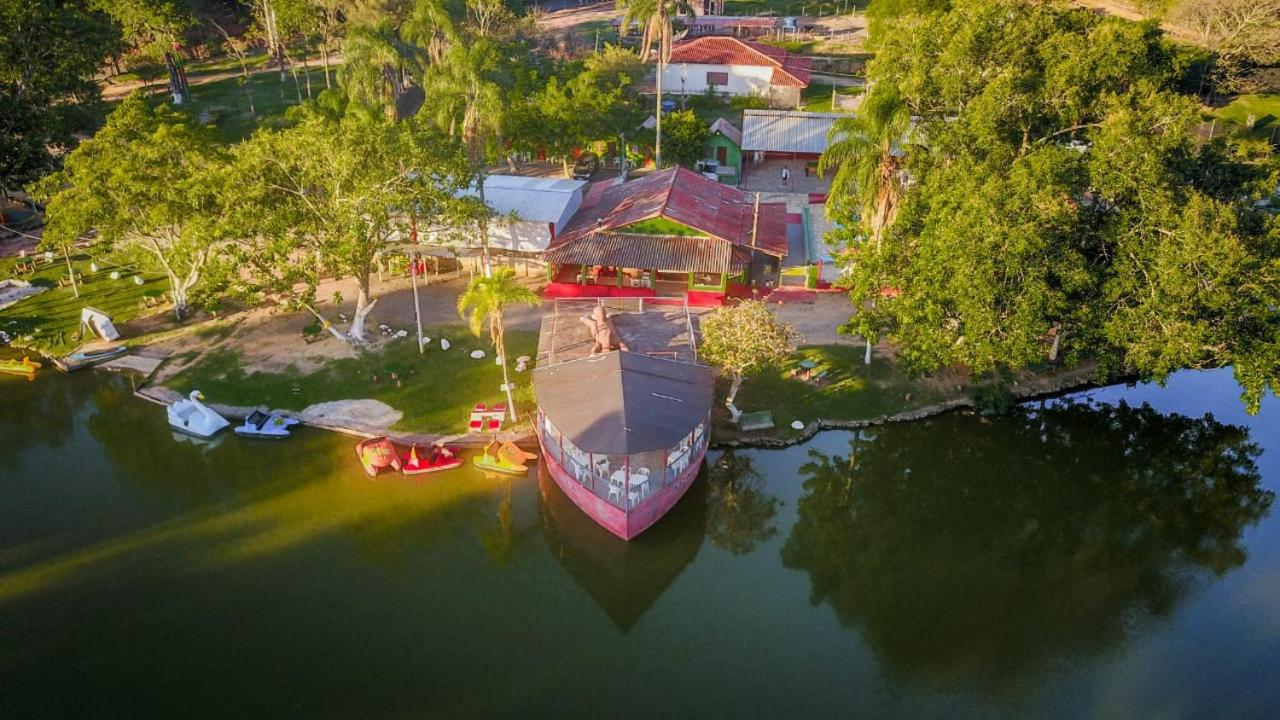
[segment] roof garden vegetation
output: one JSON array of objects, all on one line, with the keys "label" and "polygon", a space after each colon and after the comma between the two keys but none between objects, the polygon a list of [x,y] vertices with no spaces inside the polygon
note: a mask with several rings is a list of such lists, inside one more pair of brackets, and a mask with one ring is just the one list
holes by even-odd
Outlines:
[{"label": "roof garden vegetation", "polygon": [[708,235],[681,223],[662,217],[655,217],[635,223],[619,229],[620,231],[639,234],[669,236],[690,237],[708,237]]}]

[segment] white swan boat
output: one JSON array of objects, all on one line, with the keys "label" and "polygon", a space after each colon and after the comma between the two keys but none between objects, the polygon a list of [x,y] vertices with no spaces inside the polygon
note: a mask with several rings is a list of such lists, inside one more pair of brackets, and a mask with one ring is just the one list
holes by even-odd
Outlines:
[{"label": "white swan boat", "polygon": [[234,432],[241,436],[265,438],[285,438],[290,436],[290,427],[299,423],[297,419],[287,418],[277,414],[255,410],[245,419],[243,424],[234,428]]},{"label": "white swan boat", "polygon": [[202,403],[203,396],[198,390],[191,392],[187,399],[179,400],[168,407],[167,412],[169,424],[175,430],[202,438],[208,438],[230,425],[229,421]]}]

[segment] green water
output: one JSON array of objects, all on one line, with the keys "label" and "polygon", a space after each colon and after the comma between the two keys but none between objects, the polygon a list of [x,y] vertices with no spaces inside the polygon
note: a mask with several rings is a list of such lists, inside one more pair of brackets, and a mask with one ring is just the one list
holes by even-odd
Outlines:
[{"label": "green water", "polygon": [[1001,420],[958,415],[859,433],[825,433],[801,448],[720,455],[668,518],[629,545],[592,526],[547,480],[486,477],[468,469],[425,478],[368,481],[359,470],[348,439],[305,429],[283,444],[225,436],[213,447],[174,439],[161,409],[133,398],[124,378],[89,371],[69,378],[46,372],[36,383],[0,378],[0,717],[940,717],[1274,717],[1280,714],[1280,525],[1270,506],[1280,482],[1280,403],[1272,397],[1254,419],[1241,413],[1229,372],[1183,373],[1165,387],[1108,388],[1084,395],[1089,403],[1040,407]]}]

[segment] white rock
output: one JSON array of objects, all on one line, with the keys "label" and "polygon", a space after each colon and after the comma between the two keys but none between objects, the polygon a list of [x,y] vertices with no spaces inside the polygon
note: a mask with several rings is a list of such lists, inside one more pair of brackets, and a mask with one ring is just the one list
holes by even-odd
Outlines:
[{"label": "white rock", "polygon": [[407,337],[408,333],[406,330],[400,330],[395,333],[396,338],[403,338]]},{"label": "white rock", "polygon": [[802,430],[805,428],[805,424],[801,420],[796,420],[791,423],[791,427],[796,430]]},{"label": "white rock", "polygon": [[420,345],[424,347],[431,343],[431,338],[423,336],[420,341]]},{"label": "white rock", "polygon": [[529,355],[522,355],[517,358],[516,361],[519,364],[527,365],[532,359]]},{"label": "white rock", "polygon": [[473,359],[481,359],[485,357],[485,351],[478,349],[471,352],[470,355]]},{"label": "white rock", "polygon": [[440,341],[440,345],[441,349],[446,350],[450,349],[451,343],[447,339],[443,338]]}]

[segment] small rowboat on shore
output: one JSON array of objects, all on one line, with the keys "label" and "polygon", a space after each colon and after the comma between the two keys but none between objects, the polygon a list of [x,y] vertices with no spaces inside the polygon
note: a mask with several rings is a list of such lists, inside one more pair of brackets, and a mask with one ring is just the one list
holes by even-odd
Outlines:
[{"label": "small rowboat on shore", "polygon": [[456,449],[443,446],[433,446],[426,448],[421,448],[415,444],[410,447],[408,451],[401,454],[401,472],[406,475],[416,475],[449,470],[460,466],[464,463],[463,459]]},{"label": "small rowboat on shore", "polygon": [[390,470],[397,471],[401,470],[401,462],[395,448],[388,438],[380,436],[363,440],[356,444],[355,451],[365,472],[370,478],[374,478],[379,474]]},{"label": "small rowboat on shore", "polygon": [[61,371],[69,373],[103,363],[127,353],[128,349],[122,345],[117,345],[98,349],[77,351],[59,360],[54,360],[55,364]]},{"label": "small rowboat on shore", "polygon": [[0,359],[0,373],[12,374],[22,376],[33,380],[37,370],[41,368],[43,364],[31,360],[28,356],[21,359],[23,360]]}]

